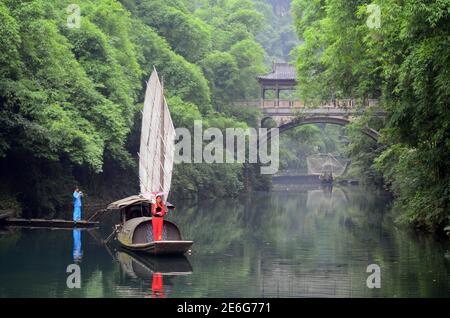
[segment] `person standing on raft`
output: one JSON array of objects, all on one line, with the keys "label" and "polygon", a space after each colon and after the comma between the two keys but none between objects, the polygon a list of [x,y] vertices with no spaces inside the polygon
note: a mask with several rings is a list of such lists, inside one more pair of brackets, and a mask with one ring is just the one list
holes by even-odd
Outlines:
[{"label": "person standing on raft", "polygon": [[82,202],[81,198],[83,197],[83,193],[80,191],[78,187],[76,187],[74,192],[73,195],[73,202],[74,206],[73,215],[73,220],[76,221],[80,221],[81,219],[81,212]]},{"label": "person standing on raft", "polygon": [[164,217],[166,213],[166,208],[164,203],[162,199],[162,195],[157,195],[156,197],[156,201],[152,206],[152,211],[151,209],[152,217],[152,224],[154,241],[158,241],[162,240],[163,230]]}]

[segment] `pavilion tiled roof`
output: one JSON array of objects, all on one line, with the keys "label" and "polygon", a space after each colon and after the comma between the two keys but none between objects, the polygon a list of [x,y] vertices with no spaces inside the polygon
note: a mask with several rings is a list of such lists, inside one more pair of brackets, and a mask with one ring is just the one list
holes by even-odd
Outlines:
[{"label": "pavilion tiled roof", "polygon": [[296,80],[296,74],[295,67],[285,62],[276,62],[278,63],[273,63],[272,72],[268,74],[259,76],[256,78],[263,80]]}]

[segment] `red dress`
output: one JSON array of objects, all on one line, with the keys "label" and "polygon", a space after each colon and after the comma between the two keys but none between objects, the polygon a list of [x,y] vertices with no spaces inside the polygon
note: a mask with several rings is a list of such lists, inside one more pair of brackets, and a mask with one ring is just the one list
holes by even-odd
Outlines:
[{"label": "red dress", "polygon": [[166,212],[165,211],[165,207],[163,203],[159,205],[156,203],[152,205],[152,224],[154,239],[155,241],[159,241],[162,240],[163,230],[164,216]]}]

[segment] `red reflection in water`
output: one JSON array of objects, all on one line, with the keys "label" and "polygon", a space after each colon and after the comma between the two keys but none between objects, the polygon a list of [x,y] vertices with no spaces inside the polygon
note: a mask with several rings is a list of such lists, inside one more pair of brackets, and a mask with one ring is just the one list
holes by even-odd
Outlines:
[{"label": "red reflection in water", "polygon": [[163,277],[161,273],[153,273],[152,282],[152,293],[151,297],[154,298],[166,298],[166,296],[164,292],[163,279]]}]

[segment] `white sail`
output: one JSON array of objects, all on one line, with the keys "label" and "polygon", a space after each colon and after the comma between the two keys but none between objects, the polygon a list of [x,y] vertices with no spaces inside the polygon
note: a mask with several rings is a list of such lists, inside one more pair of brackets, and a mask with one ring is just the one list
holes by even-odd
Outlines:
[{"label": "white sail", "polygon": [[142,122],[140,148],[139,157],[139,167],[140,189],[141,195],[150,200],[153,199],[152,192],[166,192],[165,200],[170,190],[173,166],[174,154],[175,129],[172,121],[167,103],[164,97],[163,88],[159,79],[156,69],[154,69],[147,84],[143,110],[142,115]]}]

